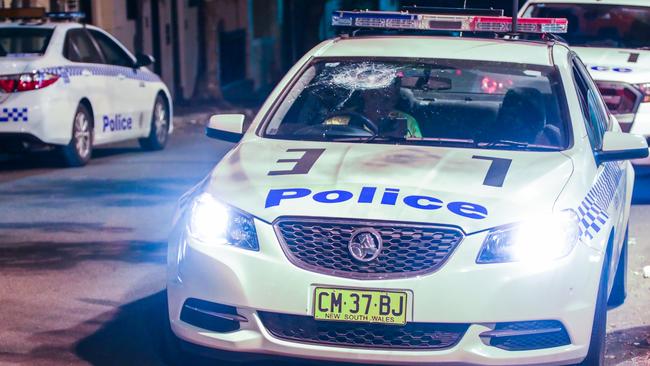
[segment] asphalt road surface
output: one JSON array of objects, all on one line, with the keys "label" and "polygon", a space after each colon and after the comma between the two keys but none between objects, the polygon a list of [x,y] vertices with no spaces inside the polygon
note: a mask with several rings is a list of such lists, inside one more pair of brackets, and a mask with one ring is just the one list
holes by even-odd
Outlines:
[{"label": "asphalt road surface", "polygon": [[[164,282],[166,240],[176,199],[186,190],[198,182],[232,145],[207,139],[197,129],[176,132],[167,149],[161,152],[143,152],[133,143],[98,150],[89,166],[78,169],[62,169],[46,154],[0,162],[0,365],[26,364],[31,365],[167,365],[226,364],[220,362],[182,357],[164,343],[166,325]],[[625,305],[609,312],[608,365],[650,365],[650,279],[642,278],[642,267],[650,263],[650,173],[639,170],[630,229],[629,297]],[[280,360],[273,364],[301,363]]]}]

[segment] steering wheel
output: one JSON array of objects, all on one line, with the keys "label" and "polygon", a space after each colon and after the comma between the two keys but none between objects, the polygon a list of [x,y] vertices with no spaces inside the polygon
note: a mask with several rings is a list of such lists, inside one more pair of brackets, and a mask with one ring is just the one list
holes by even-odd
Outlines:
[{"label": "steering wheel", "polygon": [[355,112],[334,112],[328,114],[323,120],[323,122],[331,118],[339,116],[345,116],[350,118],[350,123],[343,125],[337,125],[335,124],[329,125],[321,123],[314,125],[310,125],[300,128],[294,132],[294,134],[301,135],[315,135],[319,136],[332,135],[354,137],[370,137],[377,134],[379,130],[377,125],[365,115]]},{"label": "steering wheel", "polygon": [[361,122],[361,127],[367,127],[371,130],[373,134],[379,134],[379,128],[375,122],[365,115],[354,111],[350,111],[348,112],[334,112],[329,114],[325,117],[325,121],[326,120],[333,117],[340,116],[346,116],[346,115],[350,117],[350,125],[353,125],[352,121],[357,120]]}]

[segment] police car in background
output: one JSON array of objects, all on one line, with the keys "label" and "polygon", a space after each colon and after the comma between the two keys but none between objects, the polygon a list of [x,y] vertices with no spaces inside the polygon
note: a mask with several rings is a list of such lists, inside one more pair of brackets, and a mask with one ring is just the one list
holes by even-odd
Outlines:
[{"label": "police car in background", "polygon": [[[511,34],[512,19],[488,11],[483,15],[394,12],[335,12],[333,24],[359,28],[397,29],[405,32],[372,34],[359,31],[321,43],[298,61],[269,97],[245,134],[243,115],[213,116],[207,135],[237,143],[205,180],[181,199],[169,244],[167,289],[171,328],[181,348],[204,352],[213,349],[340,361],[379,363],[521,365],[603,364],[608,306],[619,306],[625,298],[627,232],[634,172],[628,159],[648,157],[648,146],[644,137],[624,133],[599,96],[598,89],[576,52],[550,34],[524,41],[524,33],[561,32],[567,29],[567,19],[519,19],[516,34]],[[463,38],[427,35],[428,30],[465,31]],[[471,32],[510,33],[505,37],[473,38]]]},{"label": "police car in background", "polygon": [[172,129],[172,106],[169,91],[159,77],[145,67],[154,61],[150,56],[142,55],[135,57],[111,35],[96,27],[66,20],[81,17],[80,13],[50,13],[49,17],[40,8],[6,9],[0,11],[0,18],[14,19],[0,24],[0,151],[17,152],[45,147],[54,147],[60,152],[67,166],[83,166],[89,161],[94,146],[137,138],[143,148],[151,150],[163,149]]},{"label": "police car in background", "polygon": [[[650,1],[644,0],[531,0],[522,8],[521,17],[561,17],[569,19],[569,28],[564,37],[585,63],[600,90],[606,104],[618,120],[623,130],[643,135],[650,140]],[[650,164],[650,159],[634,161],[635,164]]]}]

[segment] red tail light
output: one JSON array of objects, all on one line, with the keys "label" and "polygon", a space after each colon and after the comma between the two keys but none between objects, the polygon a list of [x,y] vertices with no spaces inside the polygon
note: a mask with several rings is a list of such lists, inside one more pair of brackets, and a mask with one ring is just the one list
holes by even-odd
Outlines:
[{"label": "red tail light", "polygon": [[34,73],[30,73],[0,76],[0,89],[6,93],[10,93],[42,89],[54,83],[59,79],[59,75],[40,72],[36,72]]}]

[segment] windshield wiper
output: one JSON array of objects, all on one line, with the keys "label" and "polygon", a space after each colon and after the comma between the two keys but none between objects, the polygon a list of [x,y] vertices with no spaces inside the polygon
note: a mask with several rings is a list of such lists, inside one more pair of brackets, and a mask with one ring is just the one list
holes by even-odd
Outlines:
[{"label": "windshield wiper", "polygon": [[403,137],[389,136],[383,136],[375,134],[368,136],[344,136],[328,135],[327,140],[342,142],[355,142],[370,143],[375,141],[388,142],[400,142],[407,141],[407,139]]},{"label": "windshield wiper", "polygon": [[486,148],[501,147],[507,147],[518,148],[524,150],[538,150],[559,151],[560,149],[556,147],[542,145],[532,144],[520,141],[504,140],[495,140],[497,141],[483,142],[476,143],[478,147]]},{"label": "windshield wiper", "polygon": [[393,136],[379,135],[375,134],[370,136],[327,136],[329,140],[339,141],[362,142],[366,143],[379,142],[393,142],[398,143],[403,142],[425,144],[431,143],[436,144],[450,144],[467,146],[472,147],[476,147],[476,142],[472,139],[435,138],[425,138],[409,137]]},{"label": "windshield wiper", "polygon": [[508,140],[494,140],[496,141],[485,142],[481,142],[477,143],[477,146],[482,147],[519,147],[526,148],[530,145],[528,143],[516,141]]},{"label": "windshield wiper", "polygon": [[427,138],[405,137],[397,136],[373,135],[372,136],[356,137],[348,137],[332,138],[330,140],[348,142],[352,142],[375,143],[375,142],[392,143],[401,144],[399,143],[419,145],[436,145],[434,146],[446,145],[466,147],[476,147],[476,142],[472,139],[435,138]]}]

